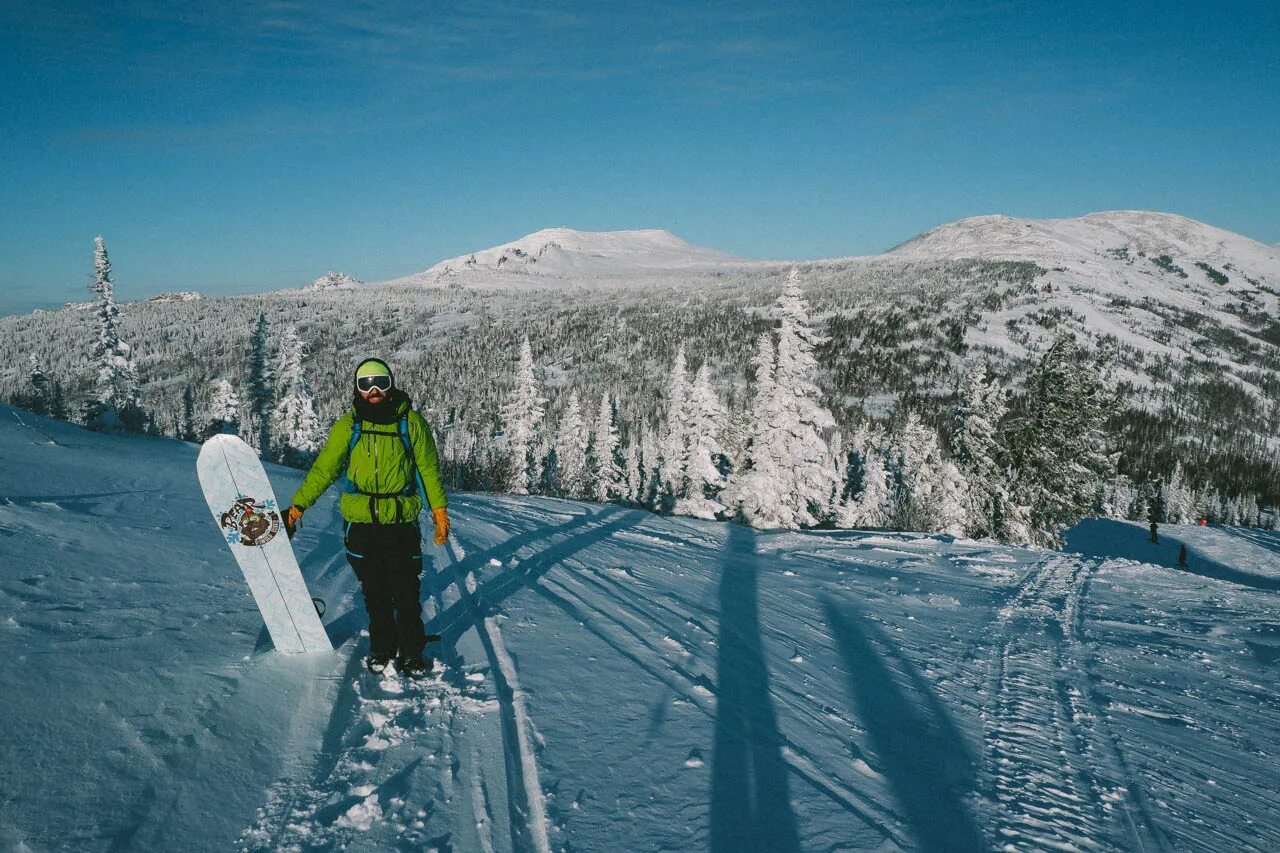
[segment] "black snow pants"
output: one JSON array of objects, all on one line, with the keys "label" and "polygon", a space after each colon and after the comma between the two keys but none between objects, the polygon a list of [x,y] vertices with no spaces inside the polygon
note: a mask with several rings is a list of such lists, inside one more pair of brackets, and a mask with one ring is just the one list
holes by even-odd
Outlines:
[{"label": "black snow pants", "polygon": [[377,656],[421,656],[425,645],[425,635],[420,598],[420,574],[422,567],[421,534],[417,523],[378,524],[368,523],[349,523],[345,539],[348,560],[361,584],[369,620],[370,654]]}]

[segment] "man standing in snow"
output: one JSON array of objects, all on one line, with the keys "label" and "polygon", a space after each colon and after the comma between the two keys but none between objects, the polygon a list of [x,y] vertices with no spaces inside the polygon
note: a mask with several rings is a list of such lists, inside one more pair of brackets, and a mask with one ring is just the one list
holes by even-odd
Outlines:
[{"label": "man standing in snow", "polygon": [[438,475],[437,453],[430,428],[403,391],[395,386],[391,368],[380,359],[366,359],[356,368],[353,410],[338,419],[286,513],[285,525],[291,537],[302,516],[339,477],[346,477],[339,508],[345,521],[344,542],[348,559],[361,584],[369,619],[370,651],[365,663],[372,672],[382,672],[394,657],[398,671],[413,676],[430,672],[432,661],[424,658],[425,636],[420,599],[421,535],[417,520],[425,500],[433,512],[436,546],[446,543],[449,531],[445,494]]}]

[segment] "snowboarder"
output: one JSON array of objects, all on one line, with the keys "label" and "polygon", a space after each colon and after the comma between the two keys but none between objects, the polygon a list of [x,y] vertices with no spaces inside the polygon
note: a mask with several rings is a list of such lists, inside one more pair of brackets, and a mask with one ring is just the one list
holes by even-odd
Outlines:
[{"label": "snowboarder", "polygon": [[420,600],[421,534],[417,521],[425,500],[433,513],[436,546],[446,543],[449,532],[446,497],[439,478],[437,452],[429,425],[413,407],[408,395],[396,386],[390,366],[381,359],[363,360],[355,370],[353,410],[341,416],[329,431],[326,442],[286,511],[285,525],[291,537],[302,516],[338,478],[346,476],[339,507],[345,522],[344,541],[348,560],[360,582],[369,619],[370,651],[365,663],[372,672],[382,672],[394,658],[397,671],[414,677],[431,671],[433,662],[423,656],[426,641]]}]

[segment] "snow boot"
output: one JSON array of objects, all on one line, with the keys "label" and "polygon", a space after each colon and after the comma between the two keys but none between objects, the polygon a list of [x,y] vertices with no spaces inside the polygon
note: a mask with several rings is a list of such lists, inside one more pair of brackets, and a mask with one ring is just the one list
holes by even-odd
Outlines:
[{"label": "snow boot", "polygon": [[434,661],[429,658],[424,659],[421,655],[416,656],[405,656],[397,658],[396,665],[397,671],[411,678],[415,678],[427,675],[432,671]]},{"label": "snow boot", "polygon": [[365,663],[370,672],[377,674],[382,674],[392,659],[392,655],[377,655],[371,654],[365,658]]}]

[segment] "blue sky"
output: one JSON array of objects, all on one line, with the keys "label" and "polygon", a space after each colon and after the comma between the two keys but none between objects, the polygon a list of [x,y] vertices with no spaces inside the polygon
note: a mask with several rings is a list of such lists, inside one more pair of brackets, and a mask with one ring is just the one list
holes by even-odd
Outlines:
[{"label": "blue sky", "polygon": [[122,300],[183,288],[212,294],[254,292],[304,283],[332,268],[375,281],[424,269],[436,261],[558,224],[588,230],[664,227],[689,241],[752,258],[811,258],[878,252],[942,222],[981,213],[1054,218],[1123,207],[1173,211],[1268,242],[1280,241],[1280,9],[1275,2],[840,2],[836,3],[426,2],[58,2],[4,0],[0,19],[0,313],[86,297],[94,234],[106,236]]}]

